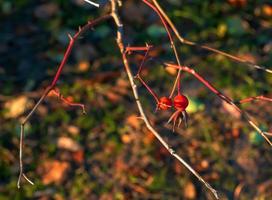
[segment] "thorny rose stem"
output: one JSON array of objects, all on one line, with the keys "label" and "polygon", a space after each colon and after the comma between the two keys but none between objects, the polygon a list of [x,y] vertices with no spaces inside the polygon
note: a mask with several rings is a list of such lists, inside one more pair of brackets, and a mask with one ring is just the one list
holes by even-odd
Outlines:
[{"label": "thorny rose stem", "polygon": [[[222,93],[214,87],[205,79],[194,70],[186,66],[180,66],[166,63],[167,66],[184,71],[189,73],[199,80],[201,82],[210,90],[217,95],[221,99],[229,104],[239,112],[241,113],[241,114],[244,118],[260,135],[268,142],[271,147],[272,145],[272,143],[266,135],[269,135],[269,133],[262,131],[256,124],[256,123],[251,120],[251,118],[248,113],[240,109],[234,102],[234,101]],[[259,98],[261,97],[254,97],[256,98],[259,99],[272,101],[272,99],[265,97]],[[250,100],[255,98],[253,97],[245,100],[243,101],[252,101]]]},{"label": "thorny rose stem", "polygon": [[[69,35],[70,41],[63,58],[60,65],[59,66],[55,76],[51,84],[47,87],[38,101],[29,113],[23,120],[21,123],[20,139],[20,143],[19,148],[20,148],[19,155],[19,165],[20,171],[17,184],[17,187],[20,188],[20,183],[23,176],[30,184],[33,184],[33,182],[29,180],[23,171],[23,154],[24,134],[24,127],[25,125],[29,120],[39,106],[48,95],[50,91],[54,89],[63,69],[72,50],[74,43],[79,36],[84,32],[93,26],[107,19],[111,18],[111,15],[106,15],[91,21],[90,21],[85,25],[81,28],[80,26],[78,32],[72,37],[73,36]],[[73,106],[78,106],[82,107],[83,111],[84,112],[85,112],[84,105],[80,104],[67,102],[65,98],[64,98],[59,94],[61,98],[64,102],[69,104]]]},{"label": "thorny rose stem", "polygon": [[112,17],[113,17],[117,27],[117,36],[116,40],[119,48],[122,55],[124,66],[129,79],[137,106],[143,121],[145,122],[146,126],[154,135],[173,157],[174,157],[198,178],[198,180],[202,182],[212,193],[216,199],[219,199],[219,197],[216,190],[211,187],[189,164],[178,155],[177,155],[173,149],[169,147],[169,146],[159,134],[151,125],[149,122],[141,104],[138,94],[137,85],[135,84],[128,60],[126,56],[126,54],[123,41],[123,25],[120,20],[118,14],[117,8],[117,4],[116,0],[111,0],[112,12]]}]

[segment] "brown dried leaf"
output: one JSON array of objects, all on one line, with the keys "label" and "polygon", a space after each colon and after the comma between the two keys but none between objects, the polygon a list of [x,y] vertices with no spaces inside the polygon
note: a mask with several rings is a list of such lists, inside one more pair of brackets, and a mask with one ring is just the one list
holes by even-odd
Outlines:
[{"label": "brown dried leaf", "polygon": [[169,66],[165,67],[166,72],[170,74],[170,75],[174,75],[173,76],[177,74],[177,69],[176,69],[172,67],[167,67]]},{"label": "brown dried leaf", "polygon": [[[151,144],[155,139],[155,137],[153,133],[151,131],[147,130],[145,136],[143,140],[144,144],[147,145]],[[165,149],[164,147],[163,149]]]},{"label": "brown dried leaf", "polygon": [[58,137],[57,144],[58,148],[60,148],[68,150],[74,152],[78,151],[82,148],[81,147],[77,142],[72,139],[68,137],[60,137],[59,139]]},{"label": "brown dried leaf", "polygon": [[72,153],[73,160],[78,163],[81,164],[84,160],[84,151],[83,150],[79,150],[77,151]]},{"label": "brown dried leaf", "polygon": [[123,134],[121,137],[122,142],[126,144],[131,143],[131,142],[133,139],[130,134]]},{"label": "brown dried leaf", "polygon": [[7,110],[4,115],[5,118],[15,118],[24,113],[26,104],[27,104],[28,98],[24,96],[20,96],[16,98],[6,102],[4,105],[4,108]]},{"label": "brown dried leaf", "polygon": [[126,123],[130,126],[136,129],[139,129],[141,125],[141,120],[138,119],[140,118],[136,115],[135,114],[128,116],[126,120]]},{"label": "brown dried leaf", "polygon": [[70,166],[68,162],[64,162],[55,160],[53,161],[47,161],[42,164],[40,171],[43,176],[42,177],[42,183],[46,185],[52,183],[56,183],[58,184],[62,182],[65,178],[65,176]]},{"label": "brown dried leaf", "polygon": [[108,99],[113,103],[115,103],[119,102],[122,98],[123,97],[115,92],[109,91],[108,90],[105,94]]},{"label": "brown dried leaf", "polygon": [[73,125],[69,126],[68,125],[67,130],[71,135],[76,136],[79,134],[80,130],[77,126],[71,126]]},{"label": "brown dried leaf", "polygon": [[190,182],[186,184],[184,188],[184,197],[187,199],[195,199],[196,197],[196,189],[193,183],[191,182]]},{"label": "brown dried leaf", "polygon": [[78,71],[81,72],[86,72],[90,67],[90,63],[87,61],[81,61],[78,65]]},{"label": "brown dried leaf", "polygon": [[269,17],[272,17],[272,5],[265,4],[262,8],[262,12],[265,13],[263,14]]}]

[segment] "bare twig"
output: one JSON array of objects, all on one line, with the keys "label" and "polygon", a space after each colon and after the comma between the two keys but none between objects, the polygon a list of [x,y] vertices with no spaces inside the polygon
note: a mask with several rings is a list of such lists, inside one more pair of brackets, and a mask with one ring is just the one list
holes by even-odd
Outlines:
[{"label": "bare twig", "polygon": [[240,104],[247,103],[254,101],[265,101],[272,102],[272,98],[266,97],[262,95],[261,96],[251,97],[244,99],[240,100],[239,102]]},{"label": "bare twig", "polygon": [[219,199],[218,195],[216,190],[211,187],[192,167],[184,160],[177,154],[175,152],[164,140],[160,135],[151,125],[144,111],[140,101],[138,93],[137,86],[134,81],[130,66],[128,60],[126,56],[123,40],[123,25],[120,20],[118,14],[117,9],[117,5],[116,0],[111,0],[112,12],[112,16],[116,24],[117,28],[117,43],[119,48],[122,55],[124,66],[129,79],[130,84],[132,88],[135,100],[142,119],[145,123],[146,126],[154,135],[173,157],[174,157],[198,178],[212,193],[215,197],[217,199]]},{"label": "bare twig", "polygon": [[173,31],[180,42],[184,44],[207,50],[221,55],[231,59],[237,62],[243,63],[244,64],[250,67],[264,71],[268,73],[272,73],[272,69],[270,69],[266,67],[258,65],[247,60],[230,54],[214,48],[210,47],[206,45],[200,45],[196,43],[186,39],[183,37],[181,35],[171,20],[164,11],[160,5],[157,0],[152,0],[157,9],[158,9]]},{"label": "bare twig", "polygon": [[[157,13],[161,21],[164,26],[169,38],[171,47],[173,50],[176,60],[179,66],[180,64],[181,66],[180,58],[177,50],[172,36],[171,31],[168,26],[167,23],[165,16],[163,15],[162,14],[153,4],[146,0],[142,0],[142,1]],[[176,89],[177,85],[181,82],[178,81],[181,73],[181,70],[178,70],[177,76],[174,82],[172,89],[170,93],[169,98],[172,98]],[[178,87],[179,89],[181,88],[179,87]]]},{"label": "bare twig", "polygon": [[[33,184],[33,182],[28,179],[23,170],[23,154],[24,134],[24,128],[25,124],[29,121],[30,118],[39,106],[48,95],[50,91],[54,89],[63,69],[67,61],[72,50],[74,44],[76,40],[80,35],[93,26],[107,19],[111,18],[111,15],[106,15],[91,21],[90,21],[85,25],[81,28],[82,27],[79,27],[78,32],[73,36],[72,36],[68,34],[69,39],[70,37],[70,42],[66,50],[63,58],[61,63],[60,64],[52,82],[51,82],[50,86],[47,87],[38,101],[31,110],[21,123],[20,139],[19,162],[19,169],[20,171],[17,183],[17,187],[20,188],[20,183],[23,176],[29,183]],[[81,107],[85,112],[84,107],[85,106],[79,104],[75,104]],[[62,98],[63,102],[66,99]],[[68,103],[67,100],[66,103]],[[72,103],[69,104],[72,105]]]},{"label": "bare twig", "polygon": [[92,2],[94,1],[87,0],[83,0],[86,2],[96,7],[97,7],[101,6],[97,3]]}]

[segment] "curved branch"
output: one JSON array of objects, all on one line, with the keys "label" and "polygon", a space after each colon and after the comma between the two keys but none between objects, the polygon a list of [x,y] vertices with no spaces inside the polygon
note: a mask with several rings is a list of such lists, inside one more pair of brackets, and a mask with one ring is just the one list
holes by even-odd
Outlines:
[{"label": "curved branch", "polygon": [[[30,117],[34,114],[36,110],[43,101],[48,95],[50,91],[54,89],[64,67],[70,55],[75,42],[81,34],[95,25],[107,19],[111,18],[111,15],[107,14],[109,15],[106,15],[89,22],[81,28],[80,26],[78,30],[78,31],[72,38],[72,36],[68,34],[70,41],[63,58],[54,77],[54,78],[51,83],[50,86],[47,87],[38,101],[27,115],[23,120],[21,123],[20,139],[20,143],[19,148],[20,148],[19,153],[19,175],[17,183],[17,187],[20,188],[20,184],[23,176],[30,184],[33,184],[33,182],[29,180],[25,174],[24,175],[23,156],[24,136],[24,128],[25,124],[29,121]],[[83,108],[85,107],[81,104],[81,107]],[[78,103],[77,106],[80,106]],[[85,111],[84,109],[82,110]]]},{"label": "curved branch", "polygon": [[230,54],[220,50],[210,47],[206,45],[201,45],[186,39],[182,37],[177,29],[171,20],[164,11],[160,5],[157,0],[152,0],[157,9],[158,9],[163,16],[166,21],[173,31],[178,39],[182,44],[184,44],[197,47],[198,48],[207,50],[221,55],[240,63],[242,63],[250,67],[267,72],[268,73],[272,73],[272,69],[270,69],[266,67],[258,65],[247,60]]}]

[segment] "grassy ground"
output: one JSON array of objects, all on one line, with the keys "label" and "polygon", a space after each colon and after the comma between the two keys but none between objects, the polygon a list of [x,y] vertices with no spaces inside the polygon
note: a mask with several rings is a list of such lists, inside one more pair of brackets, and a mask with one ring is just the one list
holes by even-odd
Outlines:
[{"label": "grassy ground", "polygon": [[[19,191],[16,187],[18,171],[19,122],[37,100],[43,90],[51,81],[68,43],[67,33],[73,34],[79,26],[109,11],[108,5],[99,9],[76,0],[60,1],[0,0],[0,134],[0,199],[187,199],[213,199],[205,189],[191,174],[168,154],[138,118],[138,113],[115,41],[115,30],[111,22],[107,22],[86,33],[76,45],[57,86],[63,95],[72,97],[74,101],[86,104],[87,115],[82,115],[81,110],[63,105],[57,98],[50,95],[26,125],[26,136],[24,154],[25,167],[28,175],[35,183],[34,187],[26,183]],[[181,128],[174,133],[166,123],[172,112],[154,112],[156,106],[153,100],[144,88],[138,83],[143,104],[151,122],[175,150],[187,161],[213,186],[218,190],[222,199],[271,199],[271,190],[272,160],[268,144],[242,120],[240,115],[224,104],[191,76],[183,75],[182,90],[190,99],[189,115],[190,119],[188,129]],[[260,64],[271,66],[272,62],[271,20],[272,8],[267,1],[230,0],[226,1],[206,1],[198,0],[190,1],[168,0],[161,3],[182,34],[186,38],[218,48]],[[192,67],[232,98],[239,99],[260,94],[272,95],[272,76],[236,63],[218,55],[183,45],[177,45],[183,63]],[[154,60],[150,61],[143,72],[144,77],[152,88],[161,95],[168,95],[175,76],[163,68],[160,63],[174,61],[165,33],[156,15],[147,7],[139,1],[125,1],[121,14],[125,27],[126,41],[132,46],[143,45],[147,42],[156,46],[152,53]],[[263,129],[271,131],[272,113],[272,105],[264,102],[255,102],[243,106],[260,124]],[[130,59],[135,73],[140,60],[140,55],[131,55]]]}]

